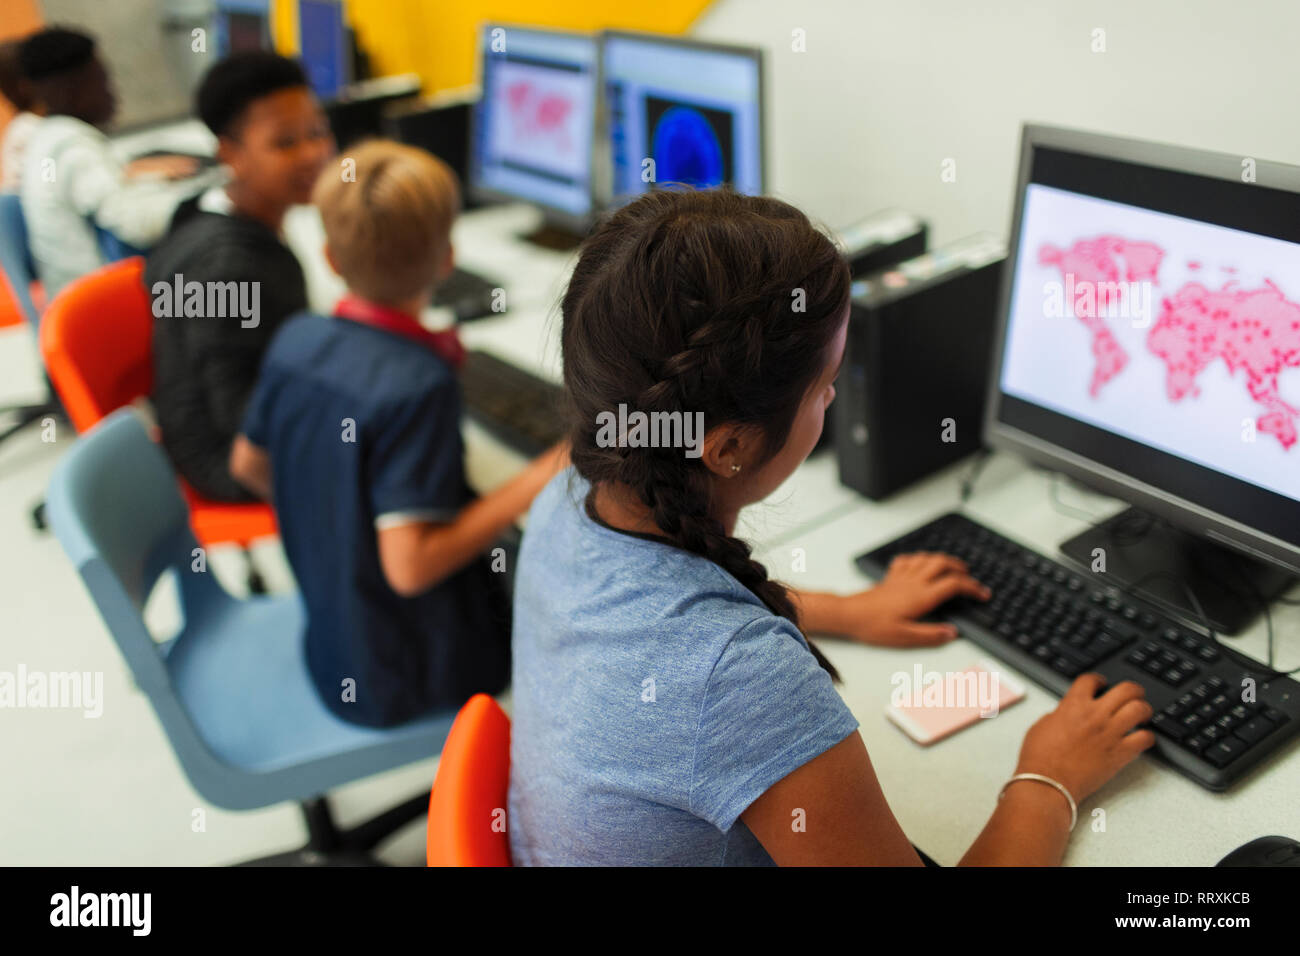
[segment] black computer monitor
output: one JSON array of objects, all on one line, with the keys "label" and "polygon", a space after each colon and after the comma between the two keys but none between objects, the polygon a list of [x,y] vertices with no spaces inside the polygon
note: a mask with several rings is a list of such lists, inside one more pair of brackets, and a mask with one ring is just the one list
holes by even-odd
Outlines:
[{"label": "black computer monitor", "polygon": [[603,35],[602,60],[608,147],[612,173],[611,198],[617,202],[648,191],[657,183],[684,183],[701,188],[729,184],[739,192],[756,195],[765,192],[763,56],[760,49],[609,30]]},{"label": "black computer monitor", "polygon": [[549,223],[581,235],[594,219],[593,178],[593,148],[599,73],[598,41],[591,35],[487,23],[480,33],[480,84],[482,92],[474,110],[468,185],[475,198],[494,200],[525,200],[542,208]]},{"label": "black computer monitor", "polygon": [[1011,233],[1011,256],[1003,284],[984,437],[994,447],[1009,449],[1136,506],[1062,546],[1069,556],[1134,588],[1192,623],[1209,622],[1230,633],[1245,625],[1300,569],[1300,168],[1241,157],[1031,125],[1024,130]]}]

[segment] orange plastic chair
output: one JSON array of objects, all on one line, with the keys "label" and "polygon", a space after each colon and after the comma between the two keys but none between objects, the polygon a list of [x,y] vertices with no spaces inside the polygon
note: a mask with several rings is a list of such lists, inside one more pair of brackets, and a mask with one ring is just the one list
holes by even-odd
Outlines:
[{"label": "orange plastic chair", "polygon": [[430,797],[427,834],[427,862],[429,866],[511,866],[505,819],[510,761],[510,719],[494,699],[486,694],[476,694],[460,710],[444,744]]},{"label": "orange plastic chair", "polygon": [[[67,286],[48,306],[41,321],[40,345],[47,372],[76,430],[82,433],[114,411],[150,394],[152,387],[152,309],[143,281],[144,259],[134,257],[107,265]],[[257,538],[279,534],[274,513],[266,503],[230,504],[205,500],[182,480],[181,488],[190,510],[190,523],[199,542],[206,546],[233,543],[245,548]]]}]

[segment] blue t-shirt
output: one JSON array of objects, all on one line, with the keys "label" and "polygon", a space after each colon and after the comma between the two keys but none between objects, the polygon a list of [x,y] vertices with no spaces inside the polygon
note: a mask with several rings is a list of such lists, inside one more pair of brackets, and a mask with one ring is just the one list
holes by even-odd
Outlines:
[{"label": "blue t-shirt", "polygon": [[450,521],[471,498],[463,471],[459,387],[452,369],[431,351],[396,334],[349,320],[302,316],[287,321],[269,345],[241,432],[271,455],[274,501],[281,537],[307,609],[306,656],[311,676],[325,704],[343,719],[371,726],[390,726],[439,708],[456,708],[475,692],[499,693],[509,677],[509,605],[503,580],[483,558],[416,597],[400,597],[388,584],[378,557],[377,530],[408,521]]},{"label": "blue t-shirt", "polygon": [[513,715],[507,827],[515,865],[770,865],[773,861],[738,816],[773,784],[848,736],[859,726],[792,623],[771,613],[756,596],[716,564],[667,544],[617,532],[590,519],[583,507],[587,484],[570,469],[553,479],[532,506],[517,569],[513,645]]}]

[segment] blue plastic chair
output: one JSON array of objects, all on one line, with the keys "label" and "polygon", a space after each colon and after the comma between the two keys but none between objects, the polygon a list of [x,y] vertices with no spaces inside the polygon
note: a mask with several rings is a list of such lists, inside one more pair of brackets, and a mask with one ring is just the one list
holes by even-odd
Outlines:
[{"label": "blue plastic chair", "polygon": [[[382,839],[427,811],[427,791],[371,821],[344,833],[335,828],[322,794],[336,786],[439,754],[456,714],[452,709],[388,730],[349,725],[327,710],[310,679],[304,657],[304,616],[298,596],[237,599],[226,592],[209,571],[191,571],[195,542],[171,464],[131,410],[122,408],[85,433],[57,465],[47,495],[49,517],[56,536],[80,574],[137,682],[149,699],[190,782],[204,798],[226,809],[253,809],[288,800],[299,801],[307,820],[310,842],[300,850],[259,861],[278,865],[327,862],[370,863],[369,851]],[[174,573],[184,622],[178,635],[157,643],[145,625],[141,609],[163,573]]]}]

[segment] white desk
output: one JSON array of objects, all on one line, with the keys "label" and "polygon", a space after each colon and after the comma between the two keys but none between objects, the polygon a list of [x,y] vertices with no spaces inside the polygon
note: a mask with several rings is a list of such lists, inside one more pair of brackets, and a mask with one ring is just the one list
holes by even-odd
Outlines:
[{"label": "white desk", "polygon": [[[822,638],[819,643],[845,679],[839,690],[860,722],[862,734],[887,799],[909,838],[943,866],[956,863],[989,818],[1000,786],[1013,771],[1021,741],[1030,724],[1056,706],[1057,697],[1028,682],[1028,698],[1005,711],[928,748],[919,747],[885,719],[883,711],[893,689],[890,677],[898,672],[960,671],[988,653],[963,638],[936,649],[888,650]],[[1065,860],[1070,865],[1211,865],[1248,840],[1267,834],[1300,836],[1300,738],[1294,740],[1226,794],[1213,794],[1150,758],[1141,757],[1083,805]],[[956,506],[964,462],[880,504],[860,498],[858,504],[796,537],[755,555],[778,577],[795,586],[849,593],[872,583],[853,565],[853,558]],[[1088,522],[1060,514],[1049,501],[1049,476],[1000,454],[989,462],[965,511],[977,520],[1052,557],[1059,542],[1084,528]],[[1276,607],[1273,614],[1279,667],[1300,667],[1300,607]],[[1061,495],[1068,504],[1102,516],[1119,509],[1119,503],[1067,487]],[[1261,622],[1231,644],[1263,660],[1264,627]],[[804,549],[807,572],[790,574],[790,548]],[[1093,831],[1095,808],[1105,812],[1105,832]]]}]

